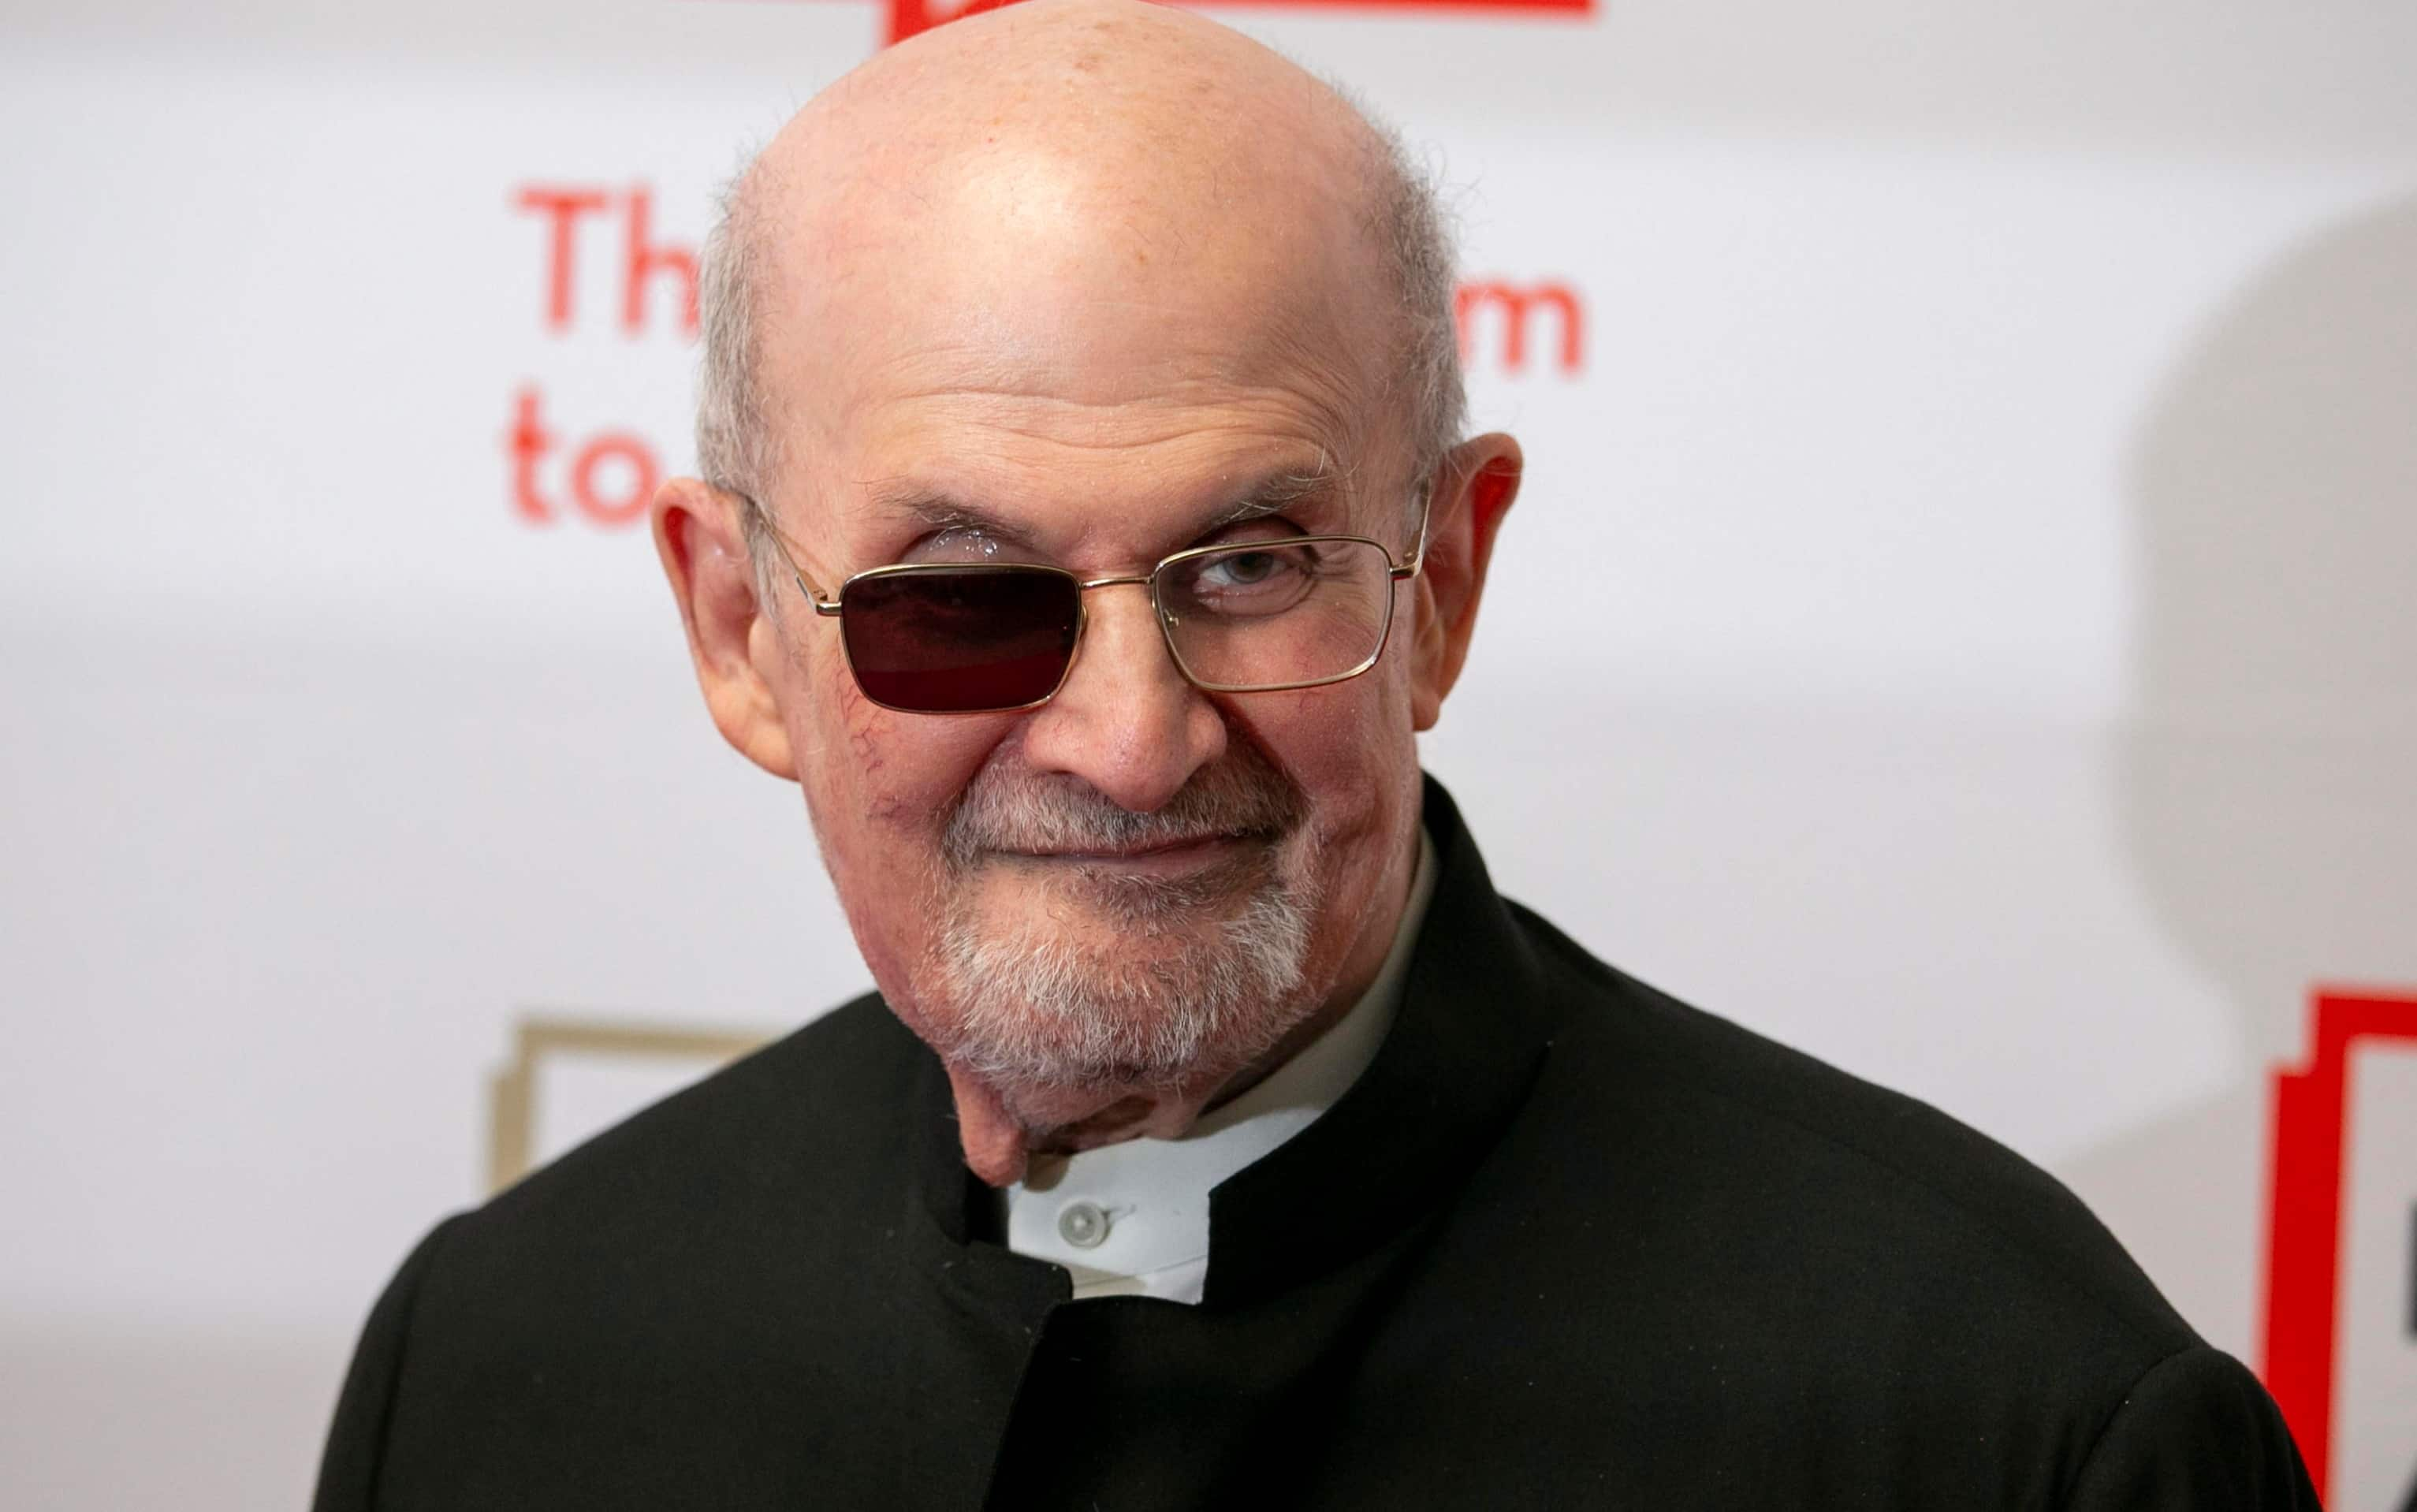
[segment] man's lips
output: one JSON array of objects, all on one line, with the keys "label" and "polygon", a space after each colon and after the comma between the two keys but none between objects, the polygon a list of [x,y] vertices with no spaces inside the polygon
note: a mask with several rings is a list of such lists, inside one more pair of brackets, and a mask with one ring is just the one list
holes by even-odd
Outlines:
[{"label": "man's lips", "polygon": [[1000,848],[993,853],[1012,861],[1039,863],[1098,866],[1135,870],[1162,870],[1181,869],[1220,860],[1240,846],[1263,841],[1265,837],[1248,832],[1213,832],[1197,835],[1154,841],[1132,847],[1084,848],[1042,849]]}]

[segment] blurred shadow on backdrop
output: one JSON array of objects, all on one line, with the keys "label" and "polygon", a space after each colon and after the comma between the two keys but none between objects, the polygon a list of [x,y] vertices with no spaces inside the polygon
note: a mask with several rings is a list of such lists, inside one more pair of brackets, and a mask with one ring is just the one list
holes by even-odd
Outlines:
[{"label": "blurred shadow on backdrop", "polygon": [[2225,995],[2238,1032],[2239,1074],[2221,1095],[2059,1165],[2196,1321],[2259,1317],[2267,1072],[2302,1057],[2307,987],[2320,982],[2417,984],[2417,197],[2366,213],[2301,244],[2218,312],[2151,405],[2132,461],[2141,609],[2134,638],[2134,710],[2120,739],[2120,807],[2127,843],[2157,921]]}]

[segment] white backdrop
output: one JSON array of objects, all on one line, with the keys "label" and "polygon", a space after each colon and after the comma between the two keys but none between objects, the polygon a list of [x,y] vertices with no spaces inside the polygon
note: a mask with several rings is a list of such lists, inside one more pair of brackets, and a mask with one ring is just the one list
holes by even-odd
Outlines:
[{"label": "white backdrop", "polygon": [[[1520,433],[1531,459],[1468,674],[1426,754],[1466,806],[1499,881],[1609,958],[1695,1001],[1946,1107],[2073,1182],[2211,1340],[2255,1357],[2268,1070],[2300,1055],[2308,983],[2417,977],[2417,8],[2345,1],[2293,7],[1613,2],[1590,17],[1212,8],[1359,89],[1440,165],[1464,221],[1469,274],[1573,291],[1584,313],[1573,372],[1541,308],[1514,367],[1490,306],[1470,326],[1476,417]],[[724,750],[704,719],[645,533],[581,508],[574,464],[597,437],[628,435],[682,471],[692,369],[675,270],[646,277],[635,332],[624,321],[631,193],[646,193],[649,245],[692,246],[740,153],[879,42],[881,16],[860,0],[317,7],[269,0],[207,19],[159,1],[0,12],[0,435],[9,485],[0,566],[0,985],[8,1040],[0,1062],[0,1495],[8,1506],[261,1507],[302,1502],[354,1330],[416,1235],[483,1191],[492,1077],[526,1011],[778,1031],[865,985],[794,798]],[[575,223],[566,328],[549,322],[549,220],[521,206],[528,190],[602,195]],[[517,502],[511,433],[524,390],[550,439]],[[2386,1507],[2417,1461],[2384,1454],[2338,1504]],[[605,512],[635,485],[626,451],[585,480]]]}]

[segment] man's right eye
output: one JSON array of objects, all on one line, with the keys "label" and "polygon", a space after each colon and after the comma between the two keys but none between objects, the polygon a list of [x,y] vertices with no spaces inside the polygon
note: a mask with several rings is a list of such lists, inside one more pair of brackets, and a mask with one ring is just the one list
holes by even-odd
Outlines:
[{"label": "man's right eye", "polygon": [[1200,583],[1211,588],[1249,588],[1265,583],[1283,571],[1284,563],[1278,552],[1235,552],[1212,560],[1200,575]]},{"label": "man's right eye", "polygon": [[1314,548],[1271,542],[1266,550],[1236,549],[1193,562],[1178,586],[1178,596],[1207,614],[1228,619],[1262,618],[1284,613],[1297,605],[1317,587],[1318,573]]}]

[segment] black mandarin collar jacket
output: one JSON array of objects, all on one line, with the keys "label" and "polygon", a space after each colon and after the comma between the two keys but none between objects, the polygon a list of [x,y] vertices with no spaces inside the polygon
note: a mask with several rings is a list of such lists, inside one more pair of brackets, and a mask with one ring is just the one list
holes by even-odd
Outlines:
[{"label": "black mandarin collar jacket", "polygon": [[422,1241],[371,1315],[322,1465],[318,1509],[819,1508],[1738,1507],[2191,1509],[2314,1507],[2303,1472],[2272,1402],[2238,1363],[2200,1343],[2076,1200],[2022,1160],[1925,1107],[1859,1082],[1626,979],[1496,893],[1449,797],[1430,782],[1425,817],[1440,871],[1392,1032],[1361,1080],[1311,1128],[1215,1190],[1205,1300],[1071,1299],[1066,1272],[1003,1249],[960,1154],[941,1069],[874,997],[859,1000],[605,1134]]}]

